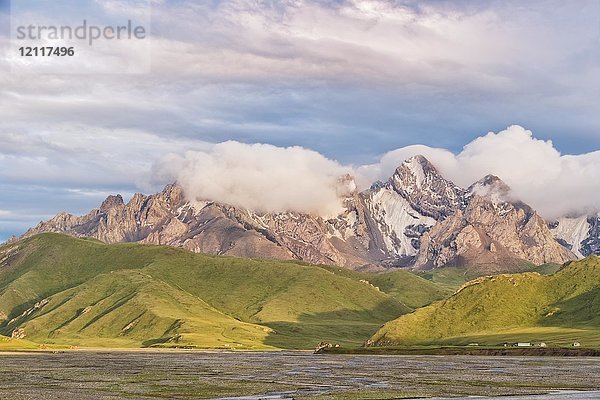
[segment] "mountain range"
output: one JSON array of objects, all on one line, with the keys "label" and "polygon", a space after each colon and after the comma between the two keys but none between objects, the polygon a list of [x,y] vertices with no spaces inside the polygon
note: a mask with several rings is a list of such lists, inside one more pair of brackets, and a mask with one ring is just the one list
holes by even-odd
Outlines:
[{"label": "mountain range", "polygon": [[28,231],[19,239],[0,245],[0,348],[38,348],[42,346],[234,348],[239,349],[307,349],[324,340],[345,345],[425,345],[543,341],[554,346],[566,346],[578,340],[585,346],[599,346],[598,290],[600,258],[592,256],[599,251],[600,224],[597,217],[565,218],[546,222],[532,207],[519,200],[499,177],[488,175],[465,189],[444,178],[426,158],[418,155],[403,162],[386,182],[376,182],[369,189],[343,197],[344,210],[333,219],[294,212],[266,213],[212,201],[188,198],[182,186],[174,182],[155,195],[136,194],[126,203],[121,195],[111,195],[97,208],[82,216],[62,213]]},{"label": "mountain range", "polygon": [[288,260],[300,260],[312,263],[343,266],[351,269],[377,271],[392,267],[409,267],[415,270],[426,270],[447,266],[467,266],[482,273],[517,272],[542,264],[558,264],[600,252],[600,217],[565,218],[547,222],[531,207],[515,198],[510,189],[499,177],[489,175],[467,188],[462,188],[447,180],[424,156],[415,156],[401,164],[387,182],[376,182],[368,190],[353,193],[343,199],[344,211],[332,219],[294,212],[266,213],[233,206],[208,199],[189,199],[181,186],[176,183],[167,185],[161,192],[153,195],[135,194],[126,204],[120,195],[110,196],[96,209],[83,216],[61,213],[26,232],[23,238],[46,232],[63,233],[78,237],[91,237],[107,243],[136,242],[180,247],[199,253]]}]

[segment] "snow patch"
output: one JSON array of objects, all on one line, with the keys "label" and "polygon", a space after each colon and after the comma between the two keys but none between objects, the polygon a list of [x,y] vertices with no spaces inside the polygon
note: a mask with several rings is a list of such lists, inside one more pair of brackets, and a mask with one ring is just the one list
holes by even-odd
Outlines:
[{"label": "snow patch", "polygon": [[369,205],[374,219],[378,225],[383,235],[384,242],[388,251],[400,256],[413,256],[417,254],[417,250],[412,243],[412,238],[406,237],[405,232],[406,228],[411,225],[418,225],[433,226],[436,221],[432,218],[424,216],[412,208],[406,199],[405,199],[392,189],[386,187],[379,190],[371,195],[371,201]]},{"label": "snow patch", "polygon": [[337,217],[336,219],[327,221],[326,222],[330,230],[327,234],[327,238],[336,237],[344,241],[353,236],[355,236],[355,230],[359,219],[358,214],[355,210],[350,211]]},{"label": "snow patch", "polygon": [[554,238],[563,240],[567,243],[572,246],[572,252],[579,258],[584,258],[584,256],[581,252],[581,244],[586,238],[587,240],[591,227],[586,216],[576,218],[562,217],[557,220],[557,226],[551,229]]},{"label": "snow patch", "polygon": [[411,173],[415,178],[415,183],[418,189],[421,189],[426,177],[424,172],[423,167],[419,161],[418,157],[413,157],[405,162],[405,164],[408,168]]}]

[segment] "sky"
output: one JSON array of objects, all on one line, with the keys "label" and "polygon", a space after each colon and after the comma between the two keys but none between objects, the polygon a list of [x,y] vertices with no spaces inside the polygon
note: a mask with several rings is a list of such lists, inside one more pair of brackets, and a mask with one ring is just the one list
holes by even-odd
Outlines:
[{"label": "sky", "polygon": [[[325,187],[338,193],[337,176],[347,173],[356,174],[359,187],[393,172],[393,165],[417,151],[428,154],[445,174],[464,186],[478,174],[496,173],[549,218],[568,213],[595,212],[600,202],[594,194],[600,135],[600,0],[559,1],[341,0],[151,1],[151,36],[147,47],[127,47],[111,54],[100,44],[96,49],[98,73],[72,73],[87,66],[85,60],[74,60],[69,73],[27,73],[9,68],[17,56],[9,40],[9,1],[0,1],[0,242],[61,211],[81,214],[98,205],[109,193],[153,192],[172,179],[187,179],[196,196],[219,196],[236,201],[222,190],[241,184],[225,161],[242,154],[262,189],[270,180],[288,182],[285,176],[307,177],[297,191],[324,190],[323,199],[308,195],[303,204],[294,204],[279,193],[272,193],[274,210],[287,207],[313,212],[316,204],[327,204],[324,214],[336,209]],[[74,1],[70,18],[79,19],[101,6],[117,22],[140,14],[140,0]],[[41,2],[30,13],[43,13],[44,21],[65,19],[64,11]],[[585,190],[584,201],[556,205],[569,192]],[[149,56],[152,65],[123,71],[123,61],[141,60]],[[217,175],[224,183],[221,187],[205,188]],[[289,154],[297,161],[289,166],[285,161]],[[243,192],[241,197],[262,201]],[[321,176],[310,166],[320,165]],[[534,153],[515,152],[526,147]],[[272,177],[268,171],[285,171]],[[505,152],[495,151],[500,142]]]}]

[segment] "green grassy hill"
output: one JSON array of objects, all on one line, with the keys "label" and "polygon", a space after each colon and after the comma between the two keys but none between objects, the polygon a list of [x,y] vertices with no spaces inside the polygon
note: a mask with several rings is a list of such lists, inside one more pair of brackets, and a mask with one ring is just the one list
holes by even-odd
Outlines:
[{"label": "green grassy hill", "polygon": [[544,276],[537,273],[528,273],[479,278],[466,284],[459,291],[449,298],[417,310],[388,323],[373,336],[372,340],[381,344],[413,345],[418,344],[467,344],[473,342],[492,345],[508,342],[545,342],[549,345],[566,346],[578,340],[583,346],[600,347],[600,257],[591,257],[585,260],[571,263],[552,275]]},{"label": "green grassy hill", "polygon": [[[491,275],[475,268],[464,267],[448,266],[426,271],[418,271],[417,275],[434,283],[438,289],[443,288],[451,293],[455,291],[463,285],[468,282],[482,276]],[[527,264],[523,266],[522,270],[518,271],[519,273],[532,272],[537,272],[543,275],[550,275],[558,271],[563,266],[556,264],[546,264],[539,266],[535,266]]]},{"label": "green grassy hill", "polygon": [[16,330],[24,334],[26,340],[41,344],[101,347],[185,346],[204,348],[311,348],[321,340],[355,345],[361,343],[384,323],[419,306],[444,297],[448,293],[430,282],[405,272],[393,272],[379,276],[299,263],[202,255],[175,248],[134,244],[106,245],[95,240],[79,239],[57,234],[43,234],[0,248],[0,334],[9,336]]},{"label": "green grassy hill", "polygon": [[337,267],[327,266],[322,267],[337,274],[372,285],[409,307],[414,309],[428,305],[434,302],[448,297],[454,292],[454,288],[444,283],[433,282],[408,271],[399,269],[377,274],[362,273]]}]

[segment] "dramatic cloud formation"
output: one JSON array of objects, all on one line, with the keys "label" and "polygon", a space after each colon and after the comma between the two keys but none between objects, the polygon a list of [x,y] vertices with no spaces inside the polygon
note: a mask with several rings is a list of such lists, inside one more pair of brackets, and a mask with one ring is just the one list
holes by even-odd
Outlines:
[{"label": "dramatic cloud formation", "polygon": [[467,144],[459,154],[455,155],[448,150],[423,146],[410,146],[392,151],[383,156],[378,164],[361,167],[357,171],[362,184],[373,179],[386,179],[403,160],[417,154],[425,155],[440,171],[444,176],[459,185],[466,187],[488,174],[497,175],[511,187],[516,197],[528,203],[549,219],[567,215],[574,216],[600,213],[600,151],[579,155],[561,155],[552,142],[535,139],[531,131],[515,125],[497,133],[491,132]]},{"label": "dramatic cloud formation", "polygon": [[283,148],[261,144],[249,145],[231,141],[219,144],[204,152],[188,152],[183,156],[171,153],[156,166],[156,177],[162,181],[176,180],[181,182],[191,200],[212,200],[261,211],[279,212],[289,210],[332,217],[342,209],[341,198],[355,188],[349,181],[341,179],[346,173],[354,176],[360,190],[367,188],[375,181],[388,179],[404,160],[418,154],[424,155],[437,167],[444,176],[462,187],[467,187],[488,174],[497,175],[512,188],[514,197],[527,202],[548,219],[564,216],[575,216],[598,213],[600,209],[600,151],[581,155],[560,155],[551,142],[535,139],[532,132],[516,125],[497,133],[491,132],[470,142],[456,155],[447,150],[420,145],[408,146],[386,153],[377,164],[354,167],[341,165],[316,152],[298,147]]},{"label": "dramatic cloud formation", "polygon": [[[345,164],[374,164],[385,151],[415,143],[449,149],[446,153],[426,147],[407,147],[385,157],[379,166],[358,169],[357,180],[368,186],[370,177],[381,178],[377,169],[391,171],[403,154],[436,152],[438,164],[447,163],[449,173],[462,146],[488,130],[497,131],[515,122],[533,130],[539,139],[552,139],[555,148],[564,153],[584,153],[600,148],[600,115],[596,109],[600,82],[600,4],[597,0],[524,2],[520,1],[388,0],[174,1],[152,0],[151,67],[135,69],[139,74],[122,74],[124,62],[147,60],[148,48],[139,47],[104,53],[110,43],[93,47],[103,55],[93,67],[108,74],[62,74],[37,76],[10,69],[22,59],[9,44],[10,24],[6,1],[0,1],[0,207],[9,213],[0,214],[0,241],[57,212],[66,210],[79,213],[96,206],[105,192],[156,191],[146,181],[149,166],[166,153],[184,154],[186,150],[204,151],[214,144],[227,141],[306,147]],[[107,24],[140,18],[139,1],[88,1],[61,8],[56,1],[32,19],[52,23],[67,19],[77,22],[94,7],[105,7],[110,13]],[[90,61],[84,56],[67,61],[77,70]],[[544,209],[561,211],[556,195]],[[562,172],[568,167],[570,157],[559,157]],[[583,166],[583,156],[571,162]]]},{"label": "dramatic cloud formation", "polygon": [[282,148],[264,144],[249,145],[231,141],[215,145],[209,152],[188,152],[183,156],[172,154],[164,158],[157,168],[159,179],[175,179],[183,186],[188,197],[193,200],[211,200],[264,212],[293,211],[333,217],[343,210],[341,198],[355,190],[353,181],[343,179],[343,175],[351,173],[351,169],[344,167],[316,152],[299,147]]},{"label": "dramatic cloud formation", "polygon": [[[458,150],[460,145],[486,129],[498,129],[517,122],[553,139],[562,150],[584,152],[584,143],[599,147],[600,118],[595,107],[600,78],[599,6],[596,0],[569,2],[551,0],[525,4],[521,1],[386,1],[372,0],[308,1],[304,0],[266,1],[233,0],[202,2],[183,0],[170,2],[153,0],[151,45],[152,69],[138,75],[109,74],[53,75],[34,81],[29,74],[0,73],[0,136],[7,130],[24,135],[40,126],[56,128],[58,124],[93,125],[104,128],[134,128],[167,137],[190,137],[218,143],[226,140],[305,146],[346,162],[372,162],[375,156],[387,150],[419,141]],[[93,2],[113,10],[117,23],[135,14],[135,2]],[[122,59],[145,57],[137,50],[102,59],[97,68],[119,72]],[[65,18],[54,6],[43,13],[44,21]],[[18,57],[12,52],[12,57],[0,57],[0,69],[5,70]],[[75,15],[89,0],[70,8]]]}]

